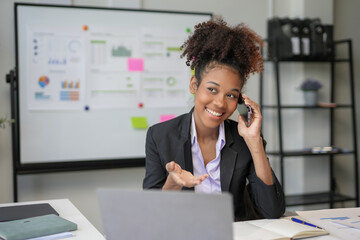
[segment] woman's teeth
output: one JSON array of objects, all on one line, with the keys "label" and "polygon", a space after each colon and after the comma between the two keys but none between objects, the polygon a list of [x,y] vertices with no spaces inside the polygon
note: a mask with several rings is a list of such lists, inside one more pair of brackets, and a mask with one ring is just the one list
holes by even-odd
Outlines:
[{"label": "woman's teeth", "polygon": [[213,111],[209,109],[206,109],[206,111],[213,115],[217,117],[219,117],[223,114],[221,113],[220,113]]}]

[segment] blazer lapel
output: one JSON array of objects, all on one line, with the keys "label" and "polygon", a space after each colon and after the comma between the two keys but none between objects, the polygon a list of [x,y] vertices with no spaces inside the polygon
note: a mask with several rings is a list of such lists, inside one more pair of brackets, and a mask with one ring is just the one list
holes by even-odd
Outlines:
[{"label": "blazer lapel", "polygon": [[232,178],[236,160],[237,156],[237,152],[230,148],[233,142],[233,140],[229,127],[226,122],[224,122],[226,143],[221,152],[220,171],[220,175],[221,187],[222,191],[229,191],[230,183]]},{"label": "blazer lapel", "polygon": [[184,169],[192,173],[193,173],[193,167],[192,160],[190,132],[191,121],[193,109],[184,117],[184,118],[179,127],[181,137],[181,141],[179,145],[179,150],[178,155],[179,165]]},{"label": "blazer lapel", "polygon": [[[193,109],[184,117],[184,118],[179,126],[179,132],[181,136],[181,141],[178,146],[179,147],[178,154],[178,162],[181,167],[186,170],[192,173],[193,173],[192,153],[191,150],[191,140],[190,131],[191,121]],[[182,191],[183,190],[194,190],[194,188],[189,188],[183,187]]]}]

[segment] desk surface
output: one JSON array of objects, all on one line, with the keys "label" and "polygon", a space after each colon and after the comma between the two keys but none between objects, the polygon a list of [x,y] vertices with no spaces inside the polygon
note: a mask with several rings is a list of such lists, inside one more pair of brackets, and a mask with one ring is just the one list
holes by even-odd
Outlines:
[{"label": "desk surface", "polygon": [[[76,236],[69,239],[85,240],[92,239],[101,240],[105,240],[105,237],[92,225],[72,203],[67,199],[59,199],[57,200],[34,201],[28,202],[10,203],[4,204],[0,204],[0,207],[22,205],[28,204],[45,203],[49,203],[60,215],[60,216],[77,224],[79,229],[72,233]],[[315,240],[335,240],[344,239],[334,234],[310,238]],[[349,209],[325,210],[327,214],[339,211],[344,212],[350,212],[353,214],[358,211],[360,211],[360,208],[356,208],[354,212],[354,208],[347,208]],[[237,227],[239,232],[250,232],[253,230],[246,228],[248,226],[244,224],[245,225],[238,225]],[[358,235],[356,234],[355,238],[350,239],[360,239],[360,234]],[[249,238],[244,239],[254,239],[250,236],[253,234],[249,234]],[[301,213],[311,212],[313,211],[305,211]],[[234,240],[238,239],[235,235]],[[320,209],[318,212],[322,213]],[[316,210],[312,212],[317,212]],[[287,216],[286,218],[291,218]]]},{"label": "desk surface", "polygon": [[11,206],[30,204],[43,203],[49,203],[59,214],[62,217],[77,224],[79,229],[73,232],[72,233],[76,236],[70,239],[85,240],[92,239],[101,240],[105,240],[104,236],[96,229],[68,199],[59,199],[57,200],[36,201],[28,202],[10,203],[4,204],[0,204],[0,207]]}]

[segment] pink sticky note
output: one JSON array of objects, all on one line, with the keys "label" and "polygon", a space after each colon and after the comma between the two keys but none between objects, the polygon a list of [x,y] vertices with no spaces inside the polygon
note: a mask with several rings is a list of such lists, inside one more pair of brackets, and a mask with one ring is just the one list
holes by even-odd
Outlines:
[{"label": "pink sticky note", "polygon": [[161,115],[160,118],[160,122],[164,122],[169,120],[175,118],[176,116],[172,114],[167,114],[169,115]]},{"label": "pink sticky note", "polygon": [[144,59],[140,58],[128,58],[128,71],[144,71]]}]

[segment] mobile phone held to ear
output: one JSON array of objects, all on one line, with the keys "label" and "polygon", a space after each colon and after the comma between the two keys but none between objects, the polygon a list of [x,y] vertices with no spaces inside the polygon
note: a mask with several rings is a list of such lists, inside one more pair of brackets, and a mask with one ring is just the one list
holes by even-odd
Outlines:
[{"label": "mobile phone held to ear", "polygon": [[237,107],[239,114],[245,118],[246,126],[249,127],[250,125],[252,110],[250,106],[245,104],[243,99],[242,96],[243,95],[240,95],[238,101]]}]

